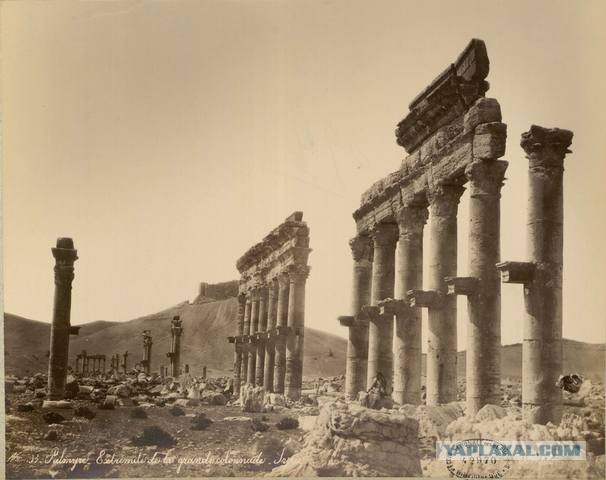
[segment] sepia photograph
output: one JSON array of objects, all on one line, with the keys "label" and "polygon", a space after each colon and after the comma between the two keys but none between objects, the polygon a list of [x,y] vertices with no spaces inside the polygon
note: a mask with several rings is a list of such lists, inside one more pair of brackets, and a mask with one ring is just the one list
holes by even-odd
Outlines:
[{"label": "sepia photograph", "polygon": [[605,479],[606,296],[601,288],[606,270],[606,166],[602,144],[606,122],[606,4],[601,0],[474,0],[423,2],[415,0],[5,0],[0,3],[0,129],[2,364],[0,415],[3,425],[0,467],[5,479],[276,477],[338,477],[574,479]]}]

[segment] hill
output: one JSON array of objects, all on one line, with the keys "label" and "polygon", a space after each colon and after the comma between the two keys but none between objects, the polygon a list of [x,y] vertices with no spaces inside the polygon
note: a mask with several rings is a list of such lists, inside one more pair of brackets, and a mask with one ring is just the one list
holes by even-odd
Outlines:
[{"label": "hill", "polygon": [[[166,354],[170,347],[170,322],[173,316],[180,315],[183,323],[184,333],[182,340],[182,364],[189,364],[193,374],[200,374],[204,365],[210,374],[230,374],[233,361],[233,347],[225,338],[235,332],[237,301],[234,297],[221,300],[195,303],[184,302],[162,311],[125,322],[98,321],[82,325],[79,335],[72,337],[70,348],[70,364],[75,364],[75,355],[85,349],[90,354],[106,354],[109,367],[109,358],[116,353],[129,352],[128,365],[132,366],[142,359],[142,341],[141,334],[144,329],[151,330],[153,339],[152,354],[152,369],[158,371],[160,365],[168,365]],[[5,318],[5,370],[7,374],[23,375],[46,371],[50,329],[49,324],[6,313]],[[341,337],[306,327],[304,359],[304,371],[306,376],[331,376],[343,374],[345,369],[346,341]],[[577,372],[587,377],[602,380],[604,372],[605,344],[592,344],[565,339],[563,344],[564,358],[563,373]],[[522,344],[502,346],[502,377],[521,379]],[[458,352],[458,376],[465,377],[465,351]]]}]

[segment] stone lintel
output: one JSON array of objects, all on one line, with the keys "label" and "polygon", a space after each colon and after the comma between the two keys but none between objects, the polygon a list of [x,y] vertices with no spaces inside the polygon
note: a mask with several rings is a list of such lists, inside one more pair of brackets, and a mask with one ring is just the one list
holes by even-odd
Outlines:
[{"label": "stone lintel", "polygon": [[229,343],[237,343],[236,340],[237,340],[236,337],[232,336],[228,336],[227,338]]},{"label": "stone lintel", "polygon": [[496,268],[500,273],[502,282],[505,283],[526,284],[530,283],[533,279],[536,266],[533,262],[517,262],[508,261],[504,262],[496,263]]},{"label": "stone lintel", "polygon": [[478,284],[478,279],[475,277],[445,277],[445,282],[447,286],[447,295],[465,295],[467,296],[472,295],[476,292]]},{"label": "stone lintel", "polygon": [[350,327],[354,326],[355,322],[355,317],[353,316],[339,316],[338,318],[338,322],[339,322],[341,326]]},{"label": "stone lintel", "polygon": [[438,291],[434,290],[408,290],[407,293],[407,298],[411,307],[430,308],[438,308],[441,306],[442,296]]},{"label": "stone lintel", "polygon": [[380,310],[381,315],[397,315],[401,313],[406,310],[409,306],[407,301],[399,299],[386,299],[379,302],[378,303]]},{"label": "stone lintel", "polygon": [[78,335],[80,330],[81,326],[70,326],[69,329],[69,334],[72,335]]}]

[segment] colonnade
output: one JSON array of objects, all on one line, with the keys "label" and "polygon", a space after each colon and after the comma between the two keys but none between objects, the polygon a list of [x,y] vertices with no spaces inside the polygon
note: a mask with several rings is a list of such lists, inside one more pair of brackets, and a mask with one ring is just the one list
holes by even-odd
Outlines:
[{"label": "colonnade", "polygon": [[236,344],[234,367],[235,373],[234,391],[239,392],[241,384],[250,384],[264,387],[267,392],[283,393],[290,399],[300,399],[302,383],[304,337],[305,287],[310,268],[305,265],[291,265],[284,272],[252,288],[238,297],[239,303],[236,337],[230,337],[230,341]]}]

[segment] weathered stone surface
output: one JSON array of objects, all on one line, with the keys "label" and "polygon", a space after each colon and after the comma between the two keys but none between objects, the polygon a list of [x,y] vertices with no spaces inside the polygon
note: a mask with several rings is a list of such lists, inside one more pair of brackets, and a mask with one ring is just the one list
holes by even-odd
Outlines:
[{"label": "weathered stone surface", "polygon": [[419,423],[419,436],[426,437],[434,437],[440,439],[444,439],[448,425],[464,414],[463,408],[459,402],[454,402],[444,405],[422,405],[418,406],[412,415]]},{"label": "weathered stone surface", "polygon": [[505,124],[498,122],[480,124],[476,129],[473,141],[473,156],[477,159],[496,159],[504,155],[506,142],[507,128]]},{"label": "weathered stone surface", "polygon": [[478,125],[488,123],[497,122],[501,122],[502,119],[500,106],[496,99],[490,98],[479,98],[467,112],[464,117],[464,127],[465,131],[473,131]]},{"label": "weathered stone surface", "polygon": [[415,476],[421,473],[417,440],[418,424],[416,420],[401,415],[381,413],[351,404],[340,402],[328,403],[323,407],[312,431],[306,436],[303,449],[290,457],[286,464],[273,470],[270,476]]},{"label": "weathered stone surface", "polygon": [[243,412],[262,412],[264,407],[264,400],[265,392],[263,387],[255,387],[251,385],[247,385],[241,389],[241,393],[240,400]]}]

